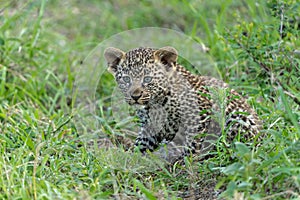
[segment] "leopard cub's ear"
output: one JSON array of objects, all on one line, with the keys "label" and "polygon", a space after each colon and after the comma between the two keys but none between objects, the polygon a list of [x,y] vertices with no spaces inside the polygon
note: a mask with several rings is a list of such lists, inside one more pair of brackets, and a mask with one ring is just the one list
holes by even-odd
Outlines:
[{"label": "leopard cub's ear", "polygon": [[154,52],[154,56],[155,60],[161,61],[164,64],[169,64],[176,63],[178,57],[178,53],[176,49],[172,47],[168,46],[161,48],[157,50]]},{"label": "leopard cub's ear", "polygon": [[125,52],[122,51],[122,50],[112,47],[108,47],[104,52],[104,56],[107,62],[109,72],[110,71],[114,75],[117,70],[117,66],[120,62],[125,56]]}]

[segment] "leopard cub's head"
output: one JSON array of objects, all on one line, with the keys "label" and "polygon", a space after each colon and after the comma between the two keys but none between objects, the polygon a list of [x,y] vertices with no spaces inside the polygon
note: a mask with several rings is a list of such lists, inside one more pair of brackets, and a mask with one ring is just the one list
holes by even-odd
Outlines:
[{"label": "leopard cub's head", "polygon": [[131,105],[135,104],[146,105],[149,103],[154,103],[163,97],[168,90],[169,79],[171,75],[175,70],[176,62],[178,55],[176,50],[172,47],[165,47],[156,50],[151,48],[138,48],[125,52],[116,48],[110,47],[105,50],[104,55],[108,65],[108,69],[114,76],[118,85],[125,97],[125,100]]}]

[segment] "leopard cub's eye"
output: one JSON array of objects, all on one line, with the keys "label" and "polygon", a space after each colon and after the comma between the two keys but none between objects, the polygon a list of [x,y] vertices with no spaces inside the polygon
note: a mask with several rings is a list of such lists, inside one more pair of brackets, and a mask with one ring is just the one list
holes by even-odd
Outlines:
[{"label": "leopard cub's eye", "polygon": [[123,76],[123,78],[122,78],[125,83],[130,83],[131,80],[129,76]]},{"label": "leopard cub's eye", "polygon": [[143,82],[146,83],[150,83],[152,81],[152,77],[148,76],[144,77],[144,78]]}]

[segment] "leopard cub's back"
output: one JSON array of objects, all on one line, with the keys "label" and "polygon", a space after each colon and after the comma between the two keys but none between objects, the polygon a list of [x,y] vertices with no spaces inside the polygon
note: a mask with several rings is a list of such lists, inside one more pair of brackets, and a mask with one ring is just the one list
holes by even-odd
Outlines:
[{"label": "leopard cub's back", "polygon": [[[247,100],[241,96],[234,90],[229,88],[229,85],[222,81],[213,77],[204,76],[200,76],[192,74],[183,67],[177,64],[176,69],[192,86],[196,90],[201,92],[205,94],[204,97],[201,94],[198,96],[200,101],[210,101],[209,105],[211,109],[216,109],[215,112],[221,112],[223,108],[224,116],[226,124],[225,125],[228,129],[226,131],[232,134],[229,138],[233,139],[233,136],[235,136],[240,132],[248,132],[243,136],[248,139],[256,137],[259,132],[261,128],[262,123],[254,110],[250,106],[247,102]],[[219,91],[227,93],[225,94],[214,94],[219,92]],[[209,95],[210,100],[205,99]],[[235,124],[234,125],[233,121],[240,122]]]}]

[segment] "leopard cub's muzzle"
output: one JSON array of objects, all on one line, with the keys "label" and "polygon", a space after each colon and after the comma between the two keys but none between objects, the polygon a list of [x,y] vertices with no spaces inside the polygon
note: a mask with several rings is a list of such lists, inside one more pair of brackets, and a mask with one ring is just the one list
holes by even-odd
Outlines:
[{"label": "leopard cub's muzzle", "polygon": [[130,105],[137,104],[144,105],[148,103],[150,97],[147,91],[140,87],[135,87],[137,88],[132,88],[132,89],[128,91],[130,98],[128,102]]}]

